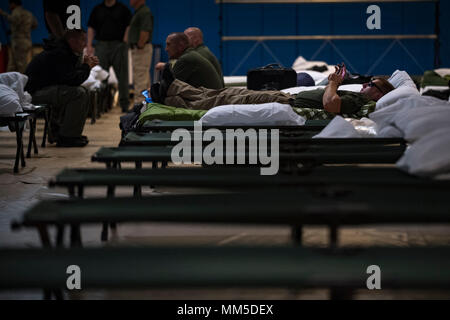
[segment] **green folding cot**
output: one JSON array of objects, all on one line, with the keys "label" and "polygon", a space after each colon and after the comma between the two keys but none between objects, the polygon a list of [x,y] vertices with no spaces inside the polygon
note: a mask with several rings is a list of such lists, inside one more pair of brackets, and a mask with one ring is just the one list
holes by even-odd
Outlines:
[{"label": "green folding cot", "polygon": [[81,272],[81,290],[104,289],[132,289],[191,288],[200,289],[223,288],[257,288],[261,289],[274,288],[299,289],[311,288],[330,289],[330,299],[350,299],[355,290],[368,290],[367,283],[371,274],[366,271],[372,266],[379,266],[381,270],[381,289],[419,289],[423,290],[440,289],[448,290],[450,286],[450,247],[416,248],[388,248],[382,247],[351,249],[313,249],[285,247],[194,247],[133,247],[41,250],[33,249],[0,249],[0,290],[25,289],[46,289],[44,298],[51,299],[51,293],[61,300],[64,296],[62,290],[67,290],[68,266],[77,266]]}]

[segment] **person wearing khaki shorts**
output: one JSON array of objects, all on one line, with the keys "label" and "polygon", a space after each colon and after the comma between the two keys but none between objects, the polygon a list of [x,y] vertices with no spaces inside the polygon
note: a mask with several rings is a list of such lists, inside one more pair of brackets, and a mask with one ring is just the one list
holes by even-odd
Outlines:
[{"label": "person wearing khaki shorts", "polygon": [[149,8],[145,4],[145,0],[130,0],[130,5],[135,9],[135,13],[131,21],[128,36],[128,43],[131,49],[132,57],[134,88],[135,93],[134,98],[134,103],[141,103],[144,99],[141,92],[148,89],[151,83],[150,74],[150,68],[152,60],[153,48],[151,43],[153,30],[153,16]]}]

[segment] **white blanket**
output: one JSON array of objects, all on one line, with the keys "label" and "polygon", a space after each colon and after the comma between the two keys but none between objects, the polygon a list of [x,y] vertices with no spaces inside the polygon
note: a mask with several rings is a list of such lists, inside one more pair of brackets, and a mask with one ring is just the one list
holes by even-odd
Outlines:
[{"label": "white blanket", "polygon": [[[397,100],[396,102],[384,108],[371,113],[369,117],[377,124],[380,137],[405,137],[405,132],[409,123],[421,114],[429,113],[429,107],[444,106],[449,105],[448,102],[432,97],[424,96],[418,96],[414,95],[414,96]],[[423,111],[412,111],[418,108],[427,108]]]},{"label": "white blanket", "polygon": [[397,167],[412,174],[423,176],[428,176],[433,177],[442,174],[450,173],[450,128],[440,128],[430,132],[412,144],[406,151],[404,155],[397,163]]},{"label": "white blanket", "polygon": [[405,108],[394,116],[394,126],[398,128],[403,133],[403,137],[409,142],[414,142],[427,134],[440,128],[450,128],[450,103],[443,101],[441,104],[414,108]]},{"label": "white blanket", "polygon": [[349,118],[345,119],[340,116],[336,116],[319,134],[312,138],[358,138],[377,137],[377,128],[375,122],[374,122],[367,118],[363,118],[359,120]]}]

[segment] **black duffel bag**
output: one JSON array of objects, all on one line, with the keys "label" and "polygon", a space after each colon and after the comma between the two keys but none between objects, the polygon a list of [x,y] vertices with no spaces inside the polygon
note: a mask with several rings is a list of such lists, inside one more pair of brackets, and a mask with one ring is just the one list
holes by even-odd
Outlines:
[{"label": "black duffel bag", "polygon": [[255,69],[249,70],[247,74],[247,88],[251,90],[280,90],[297,86],[297,75],[296,71],[291,68],[284,68],[278,64],[269,64],[267,66]]}]

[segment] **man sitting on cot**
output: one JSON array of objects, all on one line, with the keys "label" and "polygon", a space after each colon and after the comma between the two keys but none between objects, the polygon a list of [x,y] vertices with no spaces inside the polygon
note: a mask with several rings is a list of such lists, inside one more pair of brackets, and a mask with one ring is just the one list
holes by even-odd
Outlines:
[{"label": "man sitting on cot", "polygon": [[[156,66],[157,69],[171,69],[175,77],[183,82],[195,87],[204,87],[214,89],[218,89],[223,88],[223,78],[218,73],[212,63],[191,47],[190,46],[189,38],[183,33],[170,33],[166,40],[166,50],[171,60],[175,61],[172,69],[171,63],[161,64],[161,63]],[[152,98],[155,99],[157,94],[154,92]]]},{"label": "man sitting on cot", "polygon": [[208,110],[216,106],[234,104],[258,104],[274,102],[285,104],[289,104],[294,107],[324,109],[330,113],[339,114],[350,114],[358,112],[361,107],[371,101],[378,101],[382,96],[395,89],[386,79],[379,77],[375,77],[369,82],[364,84],[360,93],[337,90],[341,84],[347,72],[345,65],[336,67],[336,73],[329,75],[329,83],[325,89],[318,89],[311,91],[305,91],[296,95],[292,95],[278,91],[254,91],[243,88],[232,87],[215,90],[202,87],[198,88],[190,86],[174,77],[170,69],[166,67],[163,72],[160,86],[152,88],[152,91],[159,90],[153,101],[176,107],[199,110]]}]

